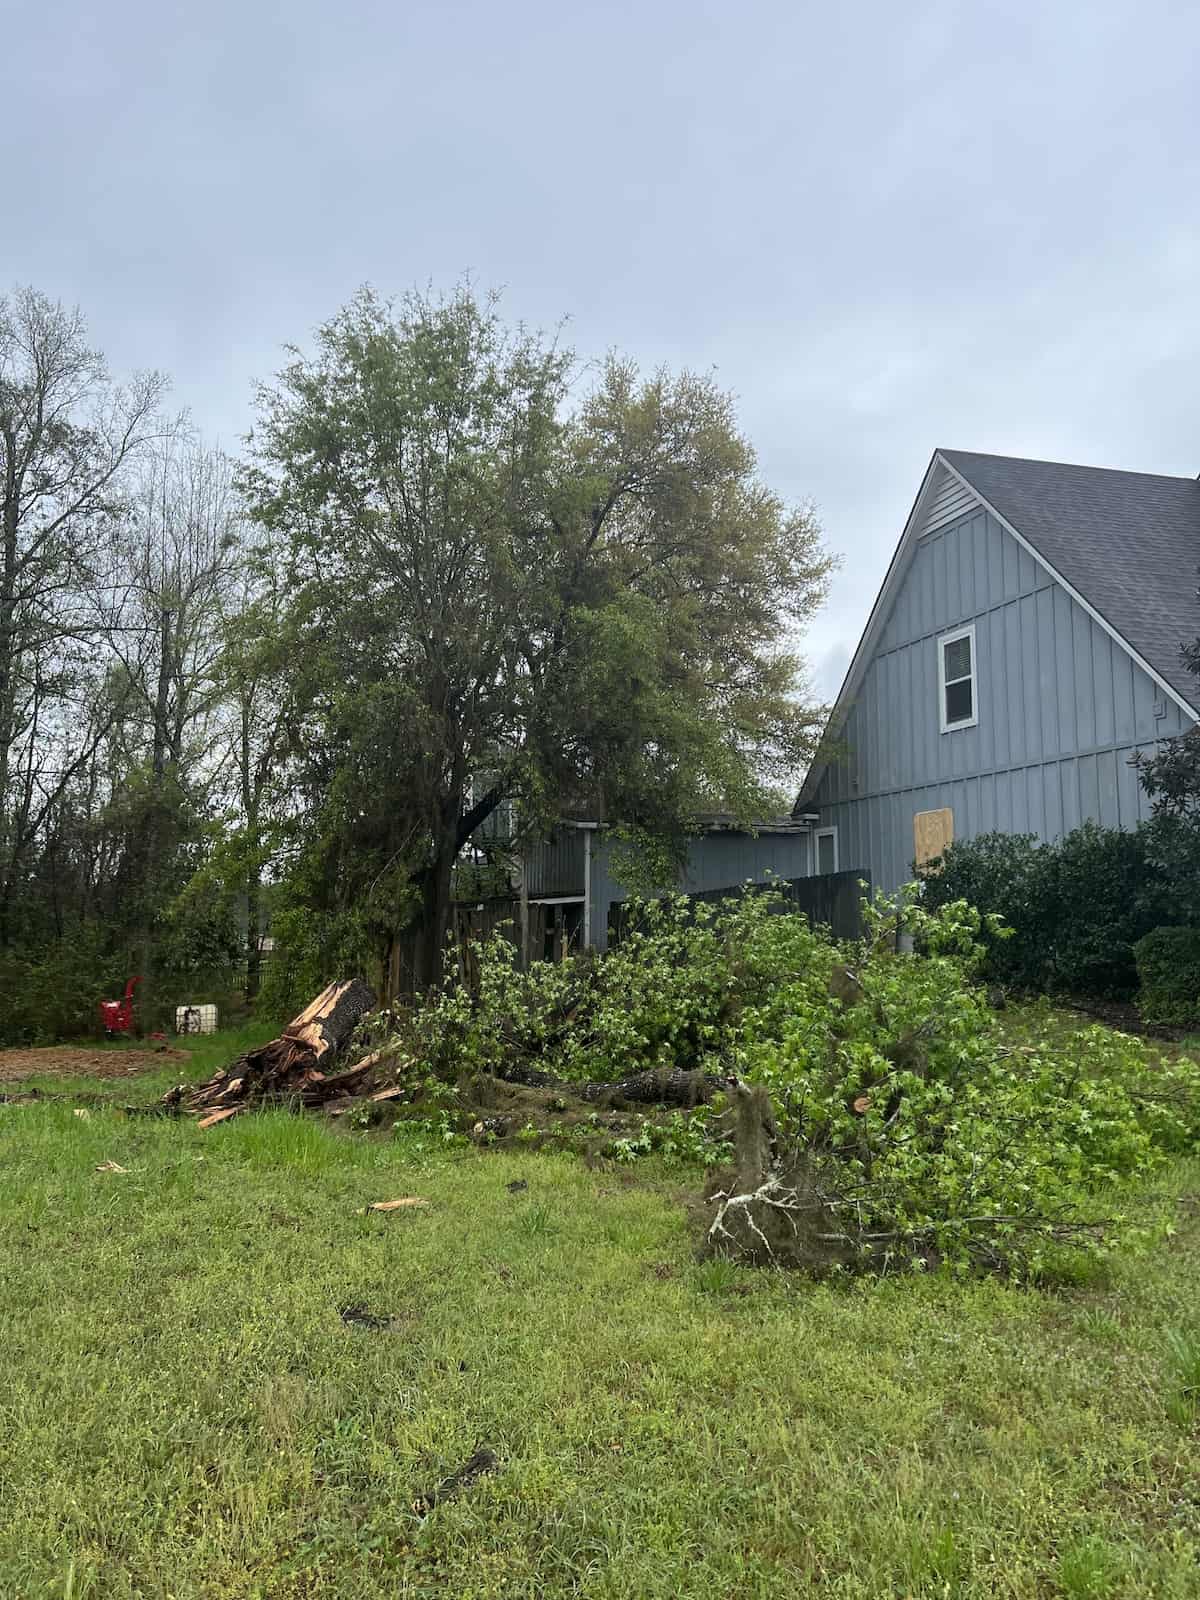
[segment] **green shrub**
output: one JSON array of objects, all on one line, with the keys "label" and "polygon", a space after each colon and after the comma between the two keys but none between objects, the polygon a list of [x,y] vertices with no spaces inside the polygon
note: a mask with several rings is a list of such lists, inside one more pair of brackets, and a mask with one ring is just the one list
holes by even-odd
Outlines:
[{"label": "green shrub", "polygon": [[1157,836],[1149,826],[1130,831],[1103,828],[1089,821],[1052,844],[1038,844],[1033,836],[992,833],[952,844],[941,858],[940,869],[923,880],[923,901],[933,911],[962,898],[986,914],[998,914],[1013,931],[1013,938],[1001,943],[985,934],[987,978],[1023,989],[1120,999],[1132,998],[1139,986],[1133,948],[1138,940],[1173,914],[1169,877],[1152,847]]},{"label": "green shrub", "polygon": [[1138,940],[1163,920],[1164,883],[1148,858],[1144,831],[1103,828],[1089,821],[1065,836],[1054,847],[1054,889],[1057,901],[1050,972],[1050,987],[1070,993],[1120,999],[1132,998],[1137,992],[1137,969],[1132,949]]},{"label": "green shrub", "polygon": [[[1138,831],[1145,845],[1147,859],[1155,875],[1154,904],[1160,909],[1156,922],[1163,925],[1183,925],[1195,920],[1200,902],[1200,810],[1181,815],[1161,811],[1139,826]],[[1193,747],[1200,751],[1200,736]]]},{"label": "green shrub", "polygon": [[1187,1027],[1200,1023],[1200,928],[1159,927],[1142,937],[1134,947],[1140,990],[1139,1007],[1146,1021]]},{"label": "green shrub", "polygon": [[97,1001],[122,994],[127,975],[123,961],[110,955],[97,929],[80,928],[71,939],[24,957],[10,954],[0,958],[0,1043],[11,1045],[37,1045],[99,1032]]},{"label": "green shrub", "polygon": [[923,879],[923,904],[934,911],[962,900],[986,914],[999,916],[1017,936],[1003,940],[983,929],[980,937],[985,949],[987,976],[995,981],[1028,990],[1042,987],[1048,969],[1057,909],[1053,856],[1033,836],[995,832],[951,844],[940,858],[938,870]]}]

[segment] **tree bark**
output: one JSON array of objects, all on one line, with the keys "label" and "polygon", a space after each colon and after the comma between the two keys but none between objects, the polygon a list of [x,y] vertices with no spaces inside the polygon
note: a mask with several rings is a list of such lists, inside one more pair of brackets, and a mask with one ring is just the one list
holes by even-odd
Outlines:
[{"label": "tree bark", "polygon": [[261,907],[261,888],[258,869],[254,867],[248,872],[246,891],[247,931],[247,957],[245,995],[248,1002],[253,1002],[259,993],[262,967],[260,923]]},{"label": "tree bark", "polygon": [[[332,983],[287,1025],[280,1037],[249,1052],[184,1098],[190,1109],[240,1108],[260,1101],[298,1096],[304,1100],[323,1099],[333,1092],[343,1092],[358,1070],[332,1078],[324,1070],[348,1044],[360,1020],[375,1008],[375,993],[358,978]],[[180,1096],[173,1090],[167,1099],[177,1104]],[[364,1074],[368,1066],[360,1062]]]},{"label": "tree bark", "polygon": [[503,1081],[527,1087],[551,1089],[565,1096],[614,1106],[623,1103],[635,1105],[670,1105],[689,1107],[709,1102],[714,1094],[729,1087],[731,1080],[697,1071],[674,1070],[668,1071],[647,1070],[622,1080],[580,1082],[560,1079],[535,1069],[513,1064],[492,1075]]}]

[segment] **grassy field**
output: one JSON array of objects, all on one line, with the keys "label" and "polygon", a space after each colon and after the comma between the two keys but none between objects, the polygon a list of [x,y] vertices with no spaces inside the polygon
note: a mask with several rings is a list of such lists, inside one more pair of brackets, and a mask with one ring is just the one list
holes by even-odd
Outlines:
[{"label": "grassy field", "polygon": [[[1051,1292],[932,1278],[823,1286],[696,1260],[686,1205],[703,1175],[647,1165],[594,1171],[570,1156],[479,1154],[410,1128],[389,1140],[352,1135],[285,1113],[243,1117],[203,1135],[189,1123],[123,1116],[115,1106],[179,1078],[178,1064],[136,1084],[44,1083],[67,1099],[0,1106],[0,1250],[4,1266],[0,1415],[0,1595],[78,1600],[339,1600],[369,1596],[586,1597],[944,1596],[1191,1597],[1200,1594],[1200,1472],[1193,1386],[1200,1378],[1200,1166],[1172,1169],[1179,1232],[1153,1254]],[[484,1445],[497,1467],[426,1510],[431,1490]],[[196,1078],[232,1053],[228,1038],[202,1046],[186,1074]],[[372,1200],[420,1196],[428,1207],[362,1214]]]}]

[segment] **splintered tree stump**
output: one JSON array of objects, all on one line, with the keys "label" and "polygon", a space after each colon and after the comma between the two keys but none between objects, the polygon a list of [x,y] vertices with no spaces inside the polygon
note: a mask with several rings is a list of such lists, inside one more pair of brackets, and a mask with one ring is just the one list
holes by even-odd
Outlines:
[{"label": "splintered tree stump", "polygon": [[[376,1052],[342,1072],[330,1073],[325,1070],[346,1047],[361,1019],[375,1009],[375,995],[363,981],[354,979],[329,984],[284,1030],[279,1037],[249,1052],[184,1098],[189,1109],[199,1112],[231,1112],[252,1104],[281,1099],[297,1099],[304,1105],[317,1105],[353,1092],[379,1060]],[[205,1117],[205,1126],[218,1119]]]}]

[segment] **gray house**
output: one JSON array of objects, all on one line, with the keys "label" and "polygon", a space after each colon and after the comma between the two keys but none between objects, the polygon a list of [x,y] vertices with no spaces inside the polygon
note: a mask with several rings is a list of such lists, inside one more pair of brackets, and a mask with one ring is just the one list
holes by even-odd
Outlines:
[{"label": "gray house", "polygon": [[[606,950],[611,933],[620,923],[620,907],[630,895],[619,879],[613,855],[617,847],[613,837],[597,821],[563,821],[549,838],[527,849],[519,875],[519,901],[526,932],[526,946],[532,958],[554,959],[562,948]],[[814,871],[811,822],[799,816],[773,818],[748,828],[724,813],[705,817],[700,831],[689,843],[686,863],[679,877],[678,892],[701,897],[739,889],[743,884],[806,878]]]},{"label": "gray house", "polygon": [[1181,666],[1180,645],[1200,634],[1196,571],[1200,563],[1200,481],[946,450],[934,454],[835,704],[825,741],[796,802],[796,815],[818,814],[814,837],[819,869],[864,869],[880,889],[894,889],[950,841],[998,829],[1052,840],[1088,818],[1109,826],[1131,826],[1147,812],[1131,756],[1200,722],[1200,687]]},{"label": "gray house", "polygon": [[[523,961],[557,960],[586,949],[604,951],[625,926],[624,908],[632,893],[621,877],[619,837],[606,823],[579,815],[566,816],[545,836],[516,843],[512,807],[507,801],[490,818],[479,839],[460,856],[453,897],[454,933],[461,946],[498,932],[518,945]],[[857,874],[834,872],[814,838],[813,818],[797,813],[773,817],[748,825],[729,813],[711,813],[699,819],[674,885],[675,891],[697,898],[721,898],[751,885],[782,884],[787,898],[815,922],[829,923],[844,938],[857,933],[861,891]],[[410,963],[402,956],[392,981],[395,992],[408,992],[411,985]]]}]

